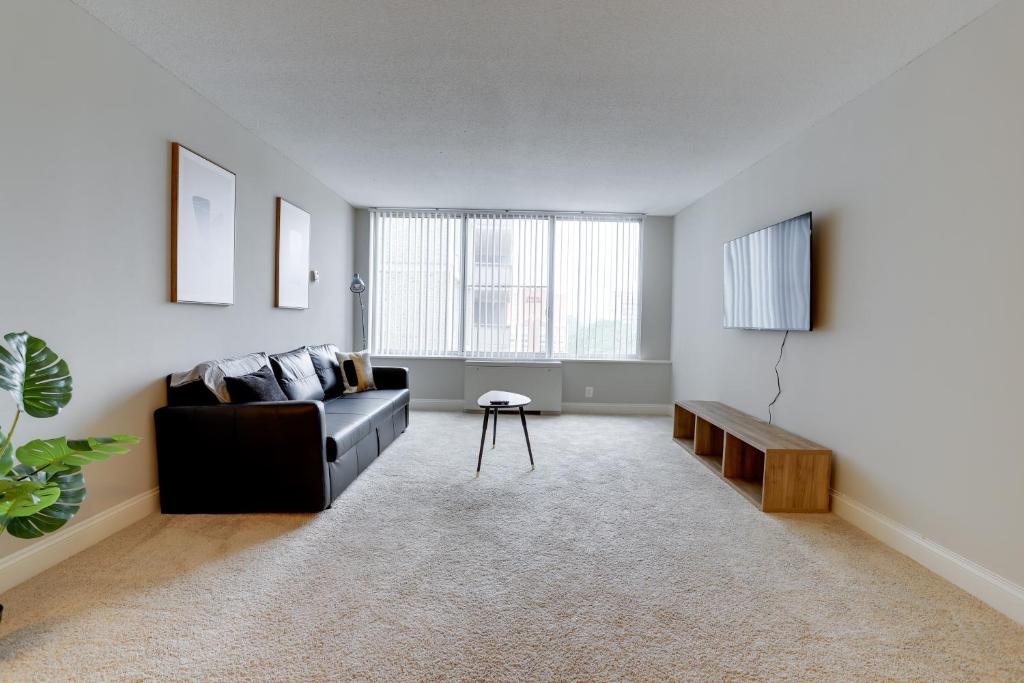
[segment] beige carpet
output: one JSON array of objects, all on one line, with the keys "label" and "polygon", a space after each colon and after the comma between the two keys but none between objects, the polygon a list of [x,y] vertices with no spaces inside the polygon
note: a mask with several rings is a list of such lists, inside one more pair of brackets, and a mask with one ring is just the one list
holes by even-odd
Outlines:
[{"label": "beige carpet", "polygon": [[[762,515],[669,440],[669,419],[581,416],[531,418],[538,469],[530,473],[519,426],[503,415],[497,451],[486,451],[482,478],[473,480],[480,417],[460,414],[414,413],[411,429],[326,512],[318,515],[153,516],[2,596],[8,613],[0,629],[0,677],[4,680],[511,680],[764,680],[869,681],[1024,680],[1024,628],[831,515]],[[207,482],[212,494],[225,482]]]}]

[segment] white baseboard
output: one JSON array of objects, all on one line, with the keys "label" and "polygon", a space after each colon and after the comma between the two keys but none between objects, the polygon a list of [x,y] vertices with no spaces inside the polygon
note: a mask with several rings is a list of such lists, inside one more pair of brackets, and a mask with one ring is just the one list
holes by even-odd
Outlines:
[{"label": "white baseboard", "polygon": [[621,415],[671,415],[670,404],[643,404],[609,403],[563,402],[562,406],[563,412],[570,413]]},{"label": "white baseboard", "polygon": [[120,503],[78,523],[74,523],[55,533],[33,541],[24,548],[0,560],[0,594],[132,524],[159,510],[159,489],[155,488]]},{"label": "white baseboard", "polygon": [[1018,622],[1024,625],[1024,587],[1017,584],[938,544],[894,520],[883,515],[840,493],[832,491],[832,511],[838,516],[904,554]]}]

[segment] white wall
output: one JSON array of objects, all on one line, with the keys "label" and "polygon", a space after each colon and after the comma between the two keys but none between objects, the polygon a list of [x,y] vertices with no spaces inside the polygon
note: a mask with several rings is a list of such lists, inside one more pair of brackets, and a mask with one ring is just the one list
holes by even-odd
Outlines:
[{"label": "white wall", "polygon": [[642,259],[642,309],[640,355],[643,360],[669,360],[671,349],[672,287],[674,230],[672,216],[647,216],[645,220]]},{"label": "white wall", "polygon": [[[302,344],[351,339],[351,301],[345,288],[352,261],[352,209],[347,203],[71,3],[60,0],[0,3],[0,130],[5,131],[0,172],[0,308],[3,333],[25,329],[43,338],[69,362],[74,378],[74,399],[59,417],[47,420],[22,419],[15,439],[20,443],[34,437],[130,432],[145,439],[132,454],[86,468],[89,494],[78,522],[156,486],[152,411],[165,402],[163,375],[207,359],[258,350],[283,351]],[[237,173],[235,304],[229,307],[169,304],[170,140],[181,142]],[[311,290],[309,311],[274,310],[275,198],[279,194],[312,213],[312,259],[323,280]],[[0,539],[0,558],[32,544],[6,536]],[[14,403],[0,395],[0,423],[9,426]]]},{"label": "white wall", "polygon": [[[642,309],[640,354],[642,360],[651,362],[567,361],[563,363],[563,402],[570,403],[664,405],[669,403],[671,380],[668,361],[671,335],[672,293],[673,218],[663,216],[648,216],[645,220],[644,244],[642,256]],[[400,364],[410,368],[412,399],[447,400],[461,400],[463,396],[463,360],[453,359],[392,358],[375,359],[379,364]],[[368,271],[370,216],[366,209],[355,209],[355,267],[365,277]],[[358,347],[363,343],[358,306],[353,306],[353,346]],[[585,397],[586,386],[594,387],[594,397]]]},{"label": "white wall", "polygon": [[[669,402],[672,375],[668,361],[613,362],[603,361],[563,361],[563,403],[619,404],[665,407]],[[462,401],[464,391],[464,361],[460,359],[380,357],[374,359],[374,364],[403,366],[410,368],[410,389],[415,407],[425,405],[420,401]],[[594,396],[589,398],[584,395],[586,386],[594,387]]]},{"label": "white wall", "polygon": [[835,449],[835,490],[1017,584],[1024,584],[1024,453],[1020,435],[1024,382],[1024,307],[1019,303],[1024,281],[1024,94],[1020,71],[1024,60],[1024,2],[1013,0],[999,6],[766,159],[679,214],[676,219],[674,302],[672,354],[675,398],[718,399],[763,418],[775,388],[772,368],[782,334],[722,329],[722,242],[807,210],[814,211],[815,331],[791,334],[782,368],[784,392],[775,412],[780,425]]}]

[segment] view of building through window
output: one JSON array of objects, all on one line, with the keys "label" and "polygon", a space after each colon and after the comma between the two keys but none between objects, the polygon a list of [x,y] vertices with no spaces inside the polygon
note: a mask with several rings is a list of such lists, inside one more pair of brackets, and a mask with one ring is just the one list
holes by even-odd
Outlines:
[{"label": "view of building through window", "polygon": [[640,250],[643,222],[640,216],[490,212],[409,211],[373,211],[371,288],[371,350],[380,355],[548,358],[634,358],[638,355],[640,302]]}]

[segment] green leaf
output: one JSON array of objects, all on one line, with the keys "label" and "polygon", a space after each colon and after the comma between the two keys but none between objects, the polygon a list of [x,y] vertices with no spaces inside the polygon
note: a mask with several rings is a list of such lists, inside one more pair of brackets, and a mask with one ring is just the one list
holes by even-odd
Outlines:
[{"label": "green leaf", "polygon": [[[69,470],[44,476],[46,483],[57,486],[61,492],[58,500],[51,505],[29,516],[20,516],[7,521],[7,532],[16,537],[26,539],[38,538],[47,533],[51,533],[58,530],[78,512],[86,493],[84,475],[81,468],[76,467]],[[0,532],[4,523],[0,520]],[[41,473],[35,477],[43,477]],[[25,466],[19,465],[19,470]]]},{"label": "green leaf", "polygon": [[43,440],[39,439],[28,442],[17,449],[17,460],[33,469],[44,469],[48,473],[60,472],[73,467],[80,467],[95,461],[107,460],[111,455],[126,453],[129,449],[116,444],[125,443],[138,443],[138,438],[119,434],[119,440],[115,441],[115,437],[90,437],[86,439],[68,440],[65,436]]},{"label": "green leaf", "polygon": [[129,443],[138,443],[140,438],[128,435],[115,435],[108,437],[93,437],[83,440],[69,440],[68,444],[71,449],[80,452],[89,452],[94,451],[111,455],[127,453],[130,449],[116,444]]},{"label": "green leaf", "polygon": [[58,484],[31,479],[16,481],[3,478],[0,482],[0,516],[8,518],[8,527],[14,518],[30,516],[54,504],[60,498],[61,490]]},{"label": "green leaf", "polygon": [[38,439],[28,442],[17,449],[17,458],[19,462],[35,469],[51,468],[51,471],[59,471],[71,466],[66,460],[73,456],[77,457],[76,452],[68,444],[66,437],[58,437],[46,440]]},{"label": "green leaf", "polygon": [[[8,442],[0,453],[0,476],[6,475],[11,470],[14,465],[14,447]],[[6,440],[6,436],[2,429],[0,429],[0,444],[3,444]]]},{"label": "green leaf", "polygon": [[141,438],[133,435],[123,434],[114,434],[107,438],[115,442],[122,443],[139,443]]},{"label": "green leaf", "polygon": [[21,410],[34,417],[51,417],[56,415],[72,398],[72,379],[66,362],[57,356],[42,340],[23,332],[4,335],[9,349],[0,345],[0,387],[10,393]]}]

